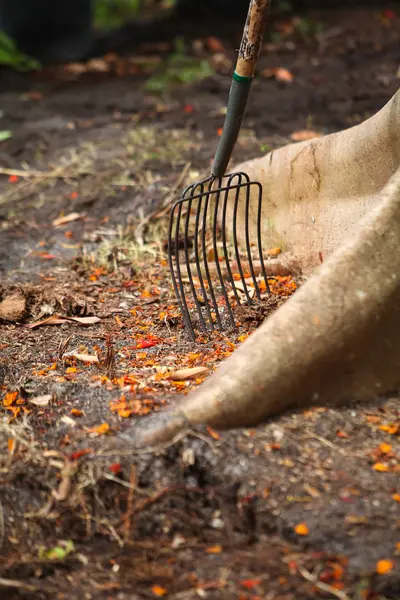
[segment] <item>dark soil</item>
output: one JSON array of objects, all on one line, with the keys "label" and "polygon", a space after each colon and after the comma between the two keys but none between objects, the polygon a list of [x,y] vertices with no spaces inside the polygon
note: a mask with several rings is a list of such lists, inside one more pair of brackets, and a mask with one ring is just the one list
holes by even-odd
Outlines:
[{"label": "dark soil", "polygon": [[[72,73],[62,66],[26,76],[2,72],[1,130],[11,130],[12,138],[0,144],[0,301],[17,292],[24,306],[17,320],[4,321],[0,328],[1,443],[0,486],[0,598],[142,599],[159,597],[180,598],[299,600],[315,598],[365,600],[400,599],[399,410],[398,393],[366,405],[336,409],[318,408],[277,418],[255,429],[222,433],[200,428],[160,452],[134,453],[117,435],[174,400],[176,392],[186,393],[202,381],[172,382],[167,370],[207,365],[210,373],[287,295],[284,280],[274,283],[267,311],[238,309],[239,330],[188,342],[175,301],[164,256],[167,207],[184,183],[206,173],[214,153],[230,83],[230,66],[220,65],[217,73],[202,82],[172,87],[157,96],[143,88],[155,59],[171,48],[145,48],[136,56],[152,56],[145,65],[116,57],[111,72]],[[311,13],[307,36],[285,35],[260,57],[260,69],[283,66],[293,74],[292,84],[258,76],[233,161],[238,162],[290,141],[290,133],[307,128],[326,133],[356,124],[381,108],[398,88],[400,21],[370,10]],[[51,314],[101,319],[85,327],[76,322],[30,327]],[[69,350],[100,357],[93,365],[67,356]],[[77,211],[79,218],[57,228],[52,220]],[[225,39],[227,58],[234,61],[234,48]],[[311,24],[319,22],[324,26],[317,40]],[[193,51],[208,56],[198,43]]]}]

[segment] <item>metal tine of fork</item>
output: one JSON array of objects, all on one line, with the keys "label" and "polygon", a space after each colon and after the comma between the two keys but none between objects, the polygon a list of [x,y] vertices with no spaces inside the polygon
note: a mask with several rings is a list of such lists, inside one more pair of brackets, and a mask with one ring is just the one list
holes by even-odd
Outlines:
[{"label": "metal tine of fork", "polygon": [[[228,313],[229,319],[233,328],[236,328],[233,312],[230,303],[225,283],[223,277],[219,261],[218,249],[217,244],[217,234],[218,216],[218,212],[221,194],[221,186],[215,190],[216,197],[215,202],[213,218],[213,244],[214,258],[216,266],[217,273],[225,301],[226,306]],[[209,189],[211,188],[213,182],[210,182]]]},{"label": "metal tine of fork", "polygon": [[227,245],[226,230],[226,217],[228,200],[230,189],[231,182],[235,175],[231,175],[228,181],[227,186],[224,191],[224,196],[222,212],[222,221],[221,225],[222,231],[222,239],[226,269],[227,271],[229,282],[233,291],[237,304],[240,305],[240,300],[237,289],[236,289],[231,267],[230,264]]},{"label": "metal tine of fork", "polygon": [[257,231],[258,249],[260,261],[261,268],[261,272],[265,283],[266,291],[270,296],[271,292],[265,267],[263,253],[261,232],[262,210],[262,185],[258,182],[254,182],[253,185],[256,185],[258,189],[258,199],[257,222]]},{"label": "metal tine of fork", "polygon": [[[200,256],[199,246],[200,228],[200,223],[202,211],[202,205],[204,194],[204,184],[207,182],[202,182],[200,195],[196,196],[198,201],[195,220],[194,243],[194,255],[196,267],[197,274],[202,292],[206,312],[210,323],[212,324],[212,317],[208,299],[207,292],[205,287],[203,275],[201,271]],[[208,330],[206,322],[205,324],[204,331]],[[203,319],[204,322],[204,316]]]},{"label": "metal tine of fork", "polygon": [[[179,235],[182,210],[182,204],[185,200],[181,199],[174,203],[171,209],[168,236],[168,243],[169,265],[174,289],[180,310],[181,310],[186,328],[189,333],[190,337],[193,342],[195,341],[195,332],[191,320],[186,300],[185,295],[180,266],[178,246],[179,246]],[[172,248],[172,232],[174,220],[174,216],[177,209],[177,217],[175,231],[175,249]],[[173,255],[175,255],[176,273],[174,267]]]},{"label": "metal tine of fork", "polygon": [[[217,323],[217,327],[220,331],[223,329],[215,294],[210,274],[207,255],[206,240],[206,228],[208,208],[210,201],[210,197],[213,193],[209,188],[205,194],[205,198],[203,215],[202,232],[201,236],[203,259],[207,281],[212,301],[213,307],[215,311]],[[211,318],[211,326],[214,330],[215,324]],[[219,186],[217,187],[221,187],[221,177],[218,180]]]},{"label": "metal tine of fork", "polygon": [[258,300],[261,300],[260,290],[255,273],[254,269],[250,243],[249,221],[250,199],[251,186],[249,184],[246,188],[245,214],[245,234],[247,255],[249,266],[250,271],[253,282],[256,295]]},{"label": "metal tine of fork", "polygon": [[[237,234],[237,215],[240,195],[240,191],[246,186],[251,185],[247,182],[236,188],[233,218],[233,237],[236,259],[237,264],[239,273],[248,304],[252,306],[252,301],[249,294],[245,280],[239,252]],[[242,174],[238,173],[237,175],[239,179],[239,184],[241,184]]]},{"label": "metal tine of fork", "polygon": [[[193,186],[190,190],[191,193],[189,197],[185,199],[187,203],[187,208],[184,229],[184,244],[185,264],[188,276],[190,288],[194,299],[201,327],[205,331],[207,331],[207,327],[203,316],[201,306],[197,294],[193,279],[190,262],[188,243],[189,235],[189,229],[193,200],[196,194],[196,189],[199,188],[201,194],[204,192],[204,186],[200,183],[199,185]],[[207,298],[205,296],[205,302],[207,302]],[[201,195],[200,196],[199,200],[201,200]]]}]

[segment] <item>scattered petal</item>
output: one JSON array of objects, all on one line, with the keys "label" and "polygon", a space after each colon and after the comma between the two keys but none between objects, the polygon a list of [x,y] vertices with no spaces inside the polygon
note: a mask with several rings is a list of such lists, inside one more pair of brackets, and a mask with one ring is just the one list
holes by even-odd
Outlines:
[{"label": "scattered petal", "polygon": [[388,472],[389,470],[389,466],[383,463],[378,463],[380,462],[373,464],[373,468],[375,471],[382,472]]},{"label": "scattered petal", "polygon": [[245,588],[247,589],[251,589],[255,587],[261,583],[262,582],[261,578],[255,578],[253,579],[245,579],[240,581],[240,585]]},{"label": "scattered petal", "polygon": [[75,408],[74,408],[72,409],[71,410],[71,414],[76,417],[80,417],[84,415],[83,411],[79,409]]},{"label": "scattered petal", "polygon": [[302,536],[306,536],[309,534],[309,530],[307,524],[303,522],[298,524],[297,524],[294,529],[295,533],[298,535]]},{"label": "scattered petal", "polygon": [[387,559],[381,559],[383,560],[379,560],[376,564],[376,573],[380,574],[381,575],[388,573],[392,570],[394,565],[392,561]]},{"label": "scattered petal", "polygon": [[206,548],[206,553],[213,554],[218,554],[222,552],[222,548],[221,545],[216,545]]},{"label": "scattered petal", "polygon": [[90,433],[93,433],[98,435],[102,435],[107,433],[110,431],[110,427],[109,424],[105,423],[103,423],[99,425],[88,429],[87,431]]},{"label": "scattered petal", "polygon": [[153,585],[155,586],[152,586],[151,590],[154,595],[158,597],[162,597],[166,595],[167,594],[167,590],[164,588],[158,585]]},{"label": "scattered petal", "polygon": [[392,450],[392,445],[391,445],[387,443],[382,443],[379,445],[379,449],[380,453],[385,454],[389,454]]}]

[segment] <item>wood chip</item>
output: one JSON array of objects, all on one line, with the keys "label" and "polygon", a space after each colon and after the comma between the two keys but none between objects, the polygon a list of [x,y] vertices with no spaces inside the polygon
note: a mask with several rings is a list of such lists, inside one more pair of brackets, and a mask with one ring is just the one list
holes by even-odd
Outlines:
[{"label": "wood chip", "polygon": [[52,396],[51,394],[47,394],[45,395],[37,396],[31,399],[29,399],[29,402],[37,406],[47,406],[51,400]]},{"label": "wood chip", "polygon": [[58,227],[72,222],[80,219],[84,215],[80,215],[82,214],[76,212],[72,212],[64,216],[57,218],[52,221],[53,226]]},{"label": "wood chip", "polygon": [[199,367],[195,367],[182,369],[174,372],[167,378],[175,381],[183,381],[197,378],[199,376],[204,374],[209,371],[208,367],[200,366]]}]

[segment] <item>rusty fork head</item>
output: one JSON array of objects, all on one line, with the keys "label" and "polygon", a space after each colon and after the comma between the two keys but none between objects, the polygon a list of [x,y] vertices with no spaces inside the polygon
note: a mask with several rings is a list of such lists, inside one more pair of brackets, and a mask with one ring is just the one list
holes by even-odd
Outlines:
[{"label": "rusty fork head", "polygon": [[[168,236],[168,249],[169,267],[178,304],[189,336],[194,342],[197,328],[204,333],[236,327],[233,308],[243,303],[252,305],[254,296],[260,301],[263,293],[270,293],[263,257],[261,233],[262,187],[259,182],[251,182],[245,173],[238,172],[218,177],[211,176],[186,188],[181,197],[171,207]],[[250,219],[250,208],[255,208],[255,216]],[[255,227],[254,233],[250,233],[250,226]],[[244,242],[240,250],[239,239]]]}]

